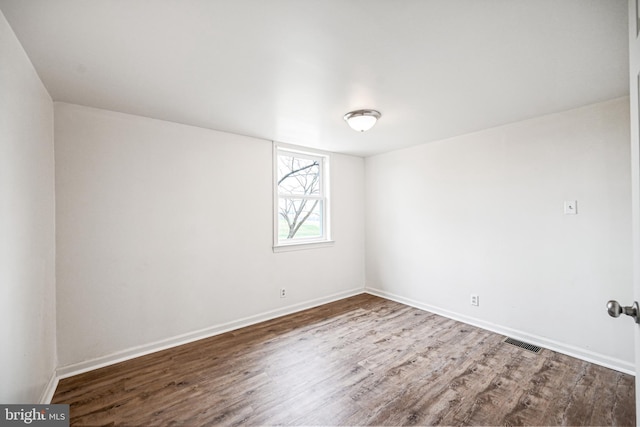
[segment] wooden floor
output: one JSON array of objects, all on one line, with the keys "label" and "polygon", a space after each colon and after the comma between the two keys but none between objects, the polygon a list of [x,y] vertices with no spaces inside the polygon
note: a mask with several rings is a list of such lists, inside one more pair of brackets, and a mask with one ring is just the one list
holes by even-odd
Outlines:
[{"label": "wooden floor", "polygon": [[547,350],[534,354],[502,342],[504,337],[423,311],[369,295],[364,294],[327,305],[61,380],[52,403],[71,404],[71,425],[226,425],[630,425],[635,425],[634,377]]}]

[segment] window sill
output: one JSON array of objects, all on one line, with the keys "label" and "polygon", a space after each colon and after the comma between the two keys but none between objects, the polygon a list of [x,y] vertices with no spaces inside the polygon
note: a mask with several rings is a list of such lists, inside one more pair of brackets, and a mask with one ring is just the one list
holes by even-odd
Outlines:
[{"label": "window sill", "polygon": [[327,241],[304,242],[300,242],[285,244],[281,244],[273,247],[273,253],[296,251],[320,248],[331,247],[336,243],[332,240],[325,240]]}]

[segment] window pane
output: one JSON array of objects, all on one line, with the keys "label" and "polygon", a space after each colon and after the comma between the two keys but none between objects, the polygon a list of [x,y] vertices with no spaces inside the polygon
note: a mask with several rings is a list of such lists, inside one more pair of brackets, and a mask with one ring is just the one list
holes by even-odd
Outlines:
[{"label": "window pane", "polygon": [[323,237],[322,222],[322,200],[294,198],[279,198],[278,215],[278,240],[302,239],[319,238]]},{"label": "window pane", "polygon": [[316,195],[320,194],[320,163],[319,159],[315,159],[303,157],[297,157],[294,155],[278,154],[278,190],[279,194],[301,195]]}]

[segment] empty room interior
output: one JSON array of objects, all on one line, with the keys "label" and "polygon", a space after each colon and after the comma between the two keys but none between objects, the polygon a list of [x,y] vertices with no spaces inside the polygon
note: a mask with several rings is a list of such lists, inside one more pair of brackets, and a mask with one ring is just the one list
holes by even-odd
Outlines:
[{"label": "empty room interior", "polygon": [[640,20],[635,0],[366,0],[157,0],[0,0],[0,320],[3,330],[0,352],[0,404],[70,404],[71,425],[636,425],[636,325],[632,305],[638,277],[636,230],[638,78],[634,53]]}]

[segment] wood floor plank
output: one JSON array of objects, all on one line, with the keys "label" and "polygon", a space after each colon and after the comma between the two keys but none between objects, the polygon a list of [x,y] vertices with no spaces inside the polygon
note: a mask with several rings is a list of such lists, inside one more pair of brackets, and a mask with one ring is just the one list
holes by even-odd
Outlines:
[{"label": "wood floor plank", "polygon": [[538,355],[504,343],[502,336],[421,310],[369,295],[364,294],[61,380],[52,402],[71,404],[71,425],[184,426],[219,425],[541,425],[635,425],[635,383],[633,377],[544,349]]}]

